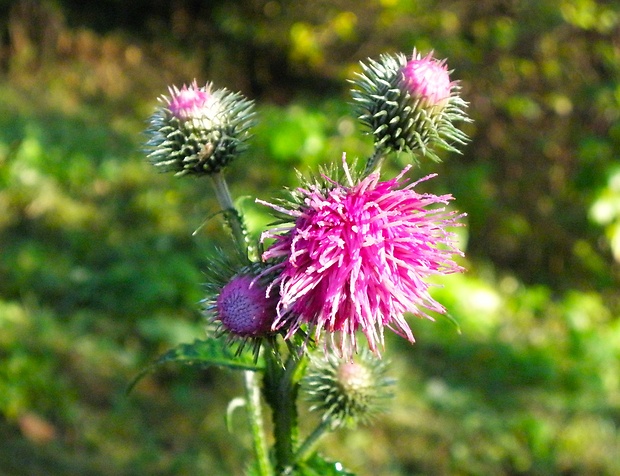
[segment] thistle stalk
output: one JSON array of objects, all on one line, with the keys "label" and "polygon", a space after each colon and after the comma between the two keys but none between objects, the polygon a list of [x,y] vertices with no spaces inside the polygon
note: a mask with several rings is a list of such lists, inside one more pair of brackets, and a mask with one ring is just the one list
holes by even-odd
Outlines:
[{"label": "thistle stalk", "polygon": [[294,461],[298,464],[307,461],[315,451],[319,443],[325,434],[331,430],[332,430],[332,423],[331,418],[326,418],[321,421],[305,440],[295,454]]},{"label": "thistle stalk", "polygon": [[276,462],[276,469],[278,473],[282,473],[293,467],[295,463],[296,448],[298,440],[298,416],[296,403],[301,377],[305,370],[306,358],[291,354],[283,365],[280,359],[280,351],[272,345],[266,357],[265,388],[265,398],[272,409],[273,417],[275,442],[274,447],[274,454]]},{"label": "thistle stalk", "polygon": [[383,147],[377,146],[374,151],[372,155],[367,160],[364,172],[364,177],[374,172],[379,170],[382,164],[384,157],[384,151]]},{"label": "thistle stalk", "polygon": [[235,207],[226,181],[222,173],[220,172],[211,175],[217,200],[224,213],[225,220],[230,228],[234,239],[239,249],[246,255],[248,251],[248,245],[246,237],[247,233],[241,216]]},{"label": "thistle stalk", "polygon": [[[262,414],[259,383],[255,371],[245,370],[244,375],[244,382],[249,419],[258,471],[261,476],[270,476],[274,474],[271,466],[264,428],[264,423]],[[231,194],[222,173],[211,174],[217,200],[224,213],[234,239],[238,247],[247,255],[248,251],[245,228],[240,215],[234,206]]]},{"label": "thistle stalk", "polygon": [[265,436],[261,406],[259,383],[255,372],[247,370],[244,373],[244,382],[246,393],[247,405],[249,413],[249,418],[255,453],[258,472],[260,476],[273,476],[273,470],[269,458],[269,454]]}]

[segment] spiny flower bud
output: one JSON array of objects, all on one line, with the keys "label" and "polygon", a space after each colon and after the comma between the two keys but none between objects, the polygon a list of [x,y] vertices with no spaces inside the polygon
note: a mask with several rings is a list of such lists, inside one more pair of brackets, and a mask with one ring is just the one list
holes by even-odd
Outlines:
[{"label": "spiny flower bud", "polygon": [[362,71],[352,83],[357,87],[352,92],[353,98],[357,105],[360,121],[368,127],[375,140],[375,148],[384,152],[395,151],[418,152],[435,160],[440,159],[432,149],[436,147],[450,151],[459,152],[454,146],[467,143],[468,137],[454,126],[454,122],[461,121],[470,122],[464,111],[468,105],[458,95],[460,88],[457,82],[450,81],[449,74],[445,61],[436,60],[430,53],[423,58],[415,49],[410,60],[402,53],[395,56],[381,55],[379,61],[369,59],[368,64],[361,63]]},{"label": "spiny flower bud", "polygon": [[175,86],[169,88],[169,96],[162,95],[159,99],[160,105],[152,115],[146,133],[149,138],[146,144],[149,161],[164,171],[173,171],[179,176],[189,174],[208,175],[217,173],[246,148],[246,142],[249,137],[248,129],[253,125],[253,102],[246,99],[238,93],[232,93],[225,89],[212,90],[211,82],[200,88],[195,81],[189,86],[185,85],[180,89]]},{"label": "spiny flower bud", "polygon": [[308,401],[312,404],[311,410],[323,411],[323,420],[329,420],[333,429],[343,427],[353,428],[359,423],[367,424],[380,413],[385,410],[387,399],[393,396],[390,387],[394,384],[394,380],[386,376],[387,363],[379,359],[365,349],[351,360],[338,358],[335,354],[315,356],[311,357],[310,365],[306,375],[302,381],[302,388],[306,395]]},{"label": "spiny flower bud", "polygon": [[205,312],[210,328],[214,329],[216,336],[226,336],[231,343],[238,343],[238,353],[249,343],[257,356],[263,339],[274,335],[272,324],[276,314],[277,296],[267,296],[267,290],[268,280],[272,278],[267,275],[263,275],[264,267],[257,263],[251,263],[241,255],[215,253],[210,258],[211,265],[205,272],[207,279],[206,286]]},{"label": "spiny flower bud", "polygon": [[217,319],[221,322],[222,327],[232,334],[242,337],[254,337],[263,335],[269,331],[275,314],[275,301],[266,297],[266,288],[253,280],[250,276],[241,275],[233,277],[222,289],[216,300]]}]

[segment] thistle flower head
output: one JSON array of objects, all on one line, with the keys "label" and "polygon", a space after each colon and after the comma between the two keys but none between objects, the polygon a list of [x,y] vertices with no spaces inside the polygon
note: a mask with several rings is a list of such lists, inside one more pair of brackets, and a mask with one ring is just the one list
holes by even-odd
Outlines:
[{"label": "thistle flower head", "polygon": [[148,139],[146,144],[149,161],[162,170],[175,172],[179,176],[188,174],[209,175],[220,171],[246,148],[246,142],[249,137],[249,129],[253,123],[253,103],[237,93],[232,93],[225,89],[214,90],[211,82],[200,88],[195,81],[189,86],[185,85],[180,89],[175,86],[169,87],[169,96],[160,96],[159,101],[160,105],[152,115],[146,132]]},{"label": "thistle flower head", "polygon": [[408,168],[395,178],[381,182],[377,173],[354,181],[345,162],[344,168],[348,184],[343,184],[324,175],[322,183],[309,184],[297,190],[293,203],[283,206],[260,202],[271,207],[291,222],[263,233],[263,239],[274,239],[273,243],[262,255],[273,273],[278,275],[270,286],[278,286],[280,295],[273,329],[285,328],[288,337],[305,325],[317,341],[323,331],[329,336],[324,345],[349,358],[357,349],[357,331],[364,334],[371,350],[378,354],[383,346],[385,326],[413,342],[414,337],[404,316],[408,312],[419,317],[430,317],[426,311],[442,313],[446,310],[430,296],[428,280],[430,276],[457,272],[463,270],[453,260],[453,256],[462,254],[455,246],[454,234],[446,229],[456,224],[461,215],[446,210],[444,206],[453,198],[449,195],[418,194],[413,188],[428,177],[407,186],[403,178]]},{"label": "thistle flower head", "polygon": [[354,428],[358,423],[366,424],[373,420],[377,415],[386,410],[388,400],[393,396],[391,388],[395,381],[387,376],[387,362],[380,359],[367,351],[362,351],[351,360],[339,358],[333,354],[326,355],[322,354],[312,356],[307,373],[302,382],[302,389],[306,398],[311,404],[311,410],[323,412],[322,419],[330,421],[332,429],[344,427]]},{"label": "thistle flower head", "polygon": [[234,255],[219,255],[211,258],[211,265],[207,272],[207,296],[204,301],[206,314],[209,324],[214,325],[217,335],[226,335],[231,342],[239,343],[240,353],[248,342],[257,354],[263,339],[272,335],[272,324],[276,314],[277,298],[267,296],[267,284],[268,276],[261,277],[262,265],[255,263],[251,263]]},{"label": "thistle flower head", "polygon": [[362,70],[352,82],[355,87],[352,92],[360,121],[369,129],[369,133],[373,135],[376,149],[385,152],[394,151],[419,153],[434,160],[440,160],[433,148],[458,152],[457,146],[465,144],[468,140],[467,136],[453,125],[459,121],[470,122],[464,111],[468,105],[459,96],[460,87],[457,82],[451,81],[445,61],[437,61],[430,53],[423,58],[415,49],[410,59],[401,54],[380,56],[378,61],[369,59],[367,64],[361,63]]}]

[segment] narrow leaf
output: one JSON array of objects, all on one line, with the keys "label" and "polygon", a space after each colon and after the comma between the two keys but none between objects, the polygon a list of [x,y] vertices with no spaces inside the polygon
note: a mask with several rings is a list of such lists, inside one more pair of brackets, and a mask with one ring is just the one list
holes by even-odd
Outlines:
[{"label": "narrow leaf", "polygon": [[212,366],[225,367],[233,369],[257,371],[262,370],[263,366],[261,362],[255,360],[254,355],[250,352],[235,353],[224,339],[213,339],[197,340],[189,344],[181,344],[160,356],[154,363],[147,367],[138,374],[128,386],[127,393],[130,393],[137,383],[146,375],[162,365],[170,363],[179,363],[187,365],[195,365],[205,368]]},{"label": "narrow leaf", "polygon": [[237,397],[230,401],[227,407],[226,416],[226,425],[229,432],[232,433],[233,431],[233,427],[232,418],[234,413],[236,409],[246,406],[247,403],[245,399],[240,397]]}]

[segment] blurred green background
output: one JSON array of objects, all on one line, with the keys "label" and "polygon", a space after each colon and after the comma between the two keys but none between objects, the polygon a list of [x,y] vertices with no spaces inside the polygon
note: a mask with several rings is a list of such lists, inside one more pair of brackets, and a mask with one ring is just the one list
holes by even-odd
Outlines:
[{"label": "blurred green background", "polygon": [[[461,333],[446,319],[410,322],[419,342],[412,346],[397,337],[388,337],[386,355],[399,382],[391,411],[374,427],[336,433],[324,444],[324,453],[361,475],[554,475],[620,475],[620,7],[617,1],[569,0],[380,0],[280,1],[101,0],[97,1],[0,1],[0,475],[240,475],[251,453],[243,412],[235,413],[232,433],[224,425],[226,402],[242,393],[238,374],[218,369],[164,368],[144,379],[128,397],[125,386],[145,365],[177,343],[188,342],[205,334],[198,304],[212,243],[228,246],[217,217],[193,234],[216,208],[209,182],[157,174],[141,153],[145,122],[168,85],[210,80],[258,100],[261,121],[249,153],[232,165],[227,177],[257,233],[268,218],[252,198],[270,199],[284,186],[295,186],[295,167],[306,174],[346,152],[350,158],[367,156],[372,146],[350,114],[348,83],[361,60],[386,53],[435,50],[437,58],[447,57],[475,122],[464,129],[473,138],[462,156],[444,154],[441,165],[424,163],[413,176],[438,171],[439,177],[423,185],[430,191],[455,194],[455,206],[468,214],[463,243],[468,273],[444,279],[435,294],[460,324]],[[406,161],[401,156],[386,173],[398,171]]]}]

